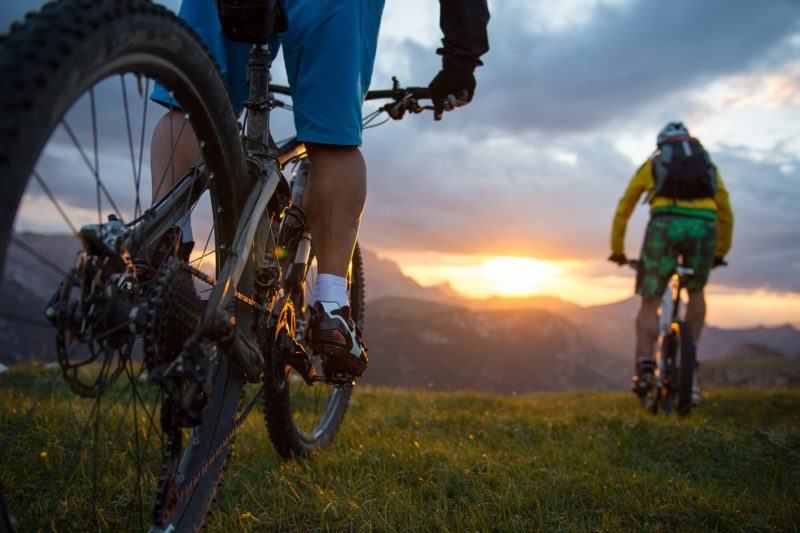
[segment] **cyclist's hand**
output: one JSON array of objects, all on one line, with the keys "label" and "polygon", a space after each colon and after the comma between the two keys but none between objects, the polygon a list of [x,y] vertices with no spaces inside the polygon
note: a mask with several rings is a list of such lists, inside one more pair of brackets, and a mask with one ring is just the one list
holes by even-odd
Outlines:
[{"label": "cyclist's hand", "polygon": [[429,88],[434,107],[434,120],[440,120],[444,111],[449,111],[465,105],[471,101],[476,87],[476,81],[472,70],[456,68],[450,66],[442,69],[429,84]]},{"label": "cyclist's hand", "polygon": [[608,260],[615,263],[619,266],[625,265],[628,261],[624,253],[612,253],[608,258]]},{"label": "cyclist's hand", "polygon": [[714,258],[714,260],[712,268],[716,268],[722,266],[726,266],[729,264],[725,261],[724,257],[720,257],[718,256]]}]

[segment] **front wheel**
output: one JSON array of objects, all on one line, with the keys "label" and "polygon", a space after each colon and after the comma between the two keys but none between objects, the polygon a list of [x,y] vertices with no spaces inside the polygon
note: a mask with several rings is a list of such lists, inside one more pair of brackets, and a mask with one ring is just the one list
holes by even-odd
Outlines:
[{"label": "front wheel", "polygon": [[[352,392],[352,387],[344,387],[318,382],[309,387],[294,370],[289,370],[278,379],[267,380],[264,408],[264,414],[270,438],[277,452],[284,458],[303,457],[331,442],[339,428],[346,412]],[[364,318],[364,270],[360,248],[356,245],[348,274],[349,294],[353,319],[361,328]],[[299,297],[295,307],[298,341],[305,342],[305,328],[308,322],[308,309],[307,302],[316,277],[316,266],[313,258],[305,282],[304,294]],[[318,375],[322,374],[321,363],[318,356],[312,356]]]}]

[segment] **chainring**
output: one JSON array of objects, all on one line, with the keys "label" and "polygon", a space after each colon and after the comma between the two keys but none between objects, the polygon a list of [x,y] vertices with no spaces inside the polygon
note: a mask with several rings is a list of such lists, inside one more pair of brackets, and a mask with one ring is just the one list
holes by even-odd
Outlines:
[{"label": "chainring", "polygon": [[281,389],[286,385],[297,347],[296,339],[296,318],[295,309],[291,299],[284,295],[280,295],[273,301],[272,311],[262,330],[261,341],[262,350],[267,358],[267,371],[263,377],[272,390],[277,390]]}]

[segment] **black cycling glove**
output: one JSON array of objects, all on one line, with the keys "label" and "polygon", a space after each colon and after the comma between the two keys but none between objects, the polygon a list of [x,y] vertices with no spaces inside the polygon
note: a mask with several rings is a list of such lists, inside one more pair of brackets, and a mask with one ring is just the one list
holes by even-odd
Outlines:
[{"label": "black cycling glove", "polygon": [[608,258],[608,260],[615,263],[620,266],[626,265],[628,261],[624,253],[612,253]]},{"label": "black cycling glove", "polygon": [[727,266],[728,264],[724,257],[723,257],[718,256],[714,258],[714,260],[712,268],[714,268],[722,266]]},{"label": "black cycling glove", "polygon": [[429,88],[434,107],[434,120],[440,120],[443,112],[465,105],[471,101],[476,87],[476,81],[472,69],[465,69],[446,66],[438,73],[429,84]]}]

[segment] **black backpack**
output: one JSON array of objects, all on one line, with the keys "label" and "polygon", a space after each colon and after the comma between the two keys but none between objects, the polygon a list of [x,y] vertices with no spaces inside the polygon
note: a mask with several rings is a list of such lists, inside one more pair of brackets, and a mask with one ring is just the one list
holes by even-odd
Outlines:
[{"label": "black backpack", "polygon": [[708,153],[697,139],[690,137],[678,137],[668,139],[660,144],[658,153],[653,158],[653,175],[655,186],[652,196],[662,196],[684,200],[714,197],[717,191],[716,176],[716,167],[712,162]]}]

